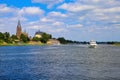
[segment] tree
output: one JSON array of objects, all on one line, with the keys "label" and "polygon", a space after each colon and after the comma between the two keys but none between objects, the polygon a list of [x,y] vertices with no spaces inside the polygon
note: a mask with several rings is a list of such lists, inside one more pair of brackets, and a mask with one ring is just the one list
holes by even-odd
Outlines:
[{"label": "tree", "polygon": [[20,37],[21,41],[25,42],[29,41],[29,39],[26,35],[22,34],[21,35]]},{"label": "tree", "polygon": [[4,35],[1,31],[0,33],[0,39],[3,40],[4,40]]},{"label": "tree", "polygon": [[10,37],[10,33],[9,32],[5,32],[4,35],[4,41],[8,43],[11,43],[12,42]]},{"label": "tree", "polygon": [[18,39],[16,35],[13,34],[11,37],[13,41],[14,40]]},{"label": "tree", "polygon": [[36,37],[32,37],[34,38],[31,40],[36,41],[40,41],[40,38]]},{"label": "tree", "polygon": [[41,36],[40,40],[42,43],[46,43],[48,40],[52,38],[52,36],[51,35],[46,33],[42,33],[42,38]]},{"label": "tree", "polygon": [[63,38],[65,37],[61,37],[57,39],[61,42],[59,43],[66,44],[67,44],[67,41]]}]

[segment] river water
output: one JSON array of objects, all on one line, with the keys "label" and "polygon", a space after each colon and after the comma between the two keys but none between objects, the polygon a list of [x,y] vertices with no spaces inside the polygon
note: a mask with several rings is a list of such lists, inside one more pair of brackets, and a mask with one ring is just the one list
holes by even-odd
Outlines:
[{"label": "river water", "polygon": [[0,47],[0,80],[120,80],[120,47],[116,46],[108,45],[97,45],[99,46],[95,49],[90,48],[89,49],[87,45],[62,45],[58,46],[4,46]]}]

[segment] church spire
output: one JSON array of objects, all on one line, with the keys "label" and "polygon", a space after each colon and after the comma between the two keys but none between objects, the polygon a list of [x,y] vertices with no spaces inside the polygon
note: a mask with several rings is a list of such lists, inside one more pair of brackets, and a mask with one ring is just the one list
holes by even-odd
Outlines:
[{"label": "church spire", "polygon": [[17,27],[21,27],[20,19],[19,21],[18,19],[18,23]]},{"label": "church spire", "polygon": [[20,20],[18,20],[18,22],[16,31],[16,35],[19,39],[22,33],[22,30]]}]

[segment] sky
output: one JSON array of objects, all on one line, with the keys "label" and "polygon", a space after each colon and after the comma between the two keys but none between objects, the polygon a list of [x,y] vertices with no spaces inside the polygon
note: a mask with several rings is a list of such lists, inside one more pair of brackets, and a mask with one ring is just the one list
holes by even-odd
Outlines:
[{"label": "sky", "polygon": [[39,30],[50,34],[55,38],[61,37],[65,37],[66,39],[80,41],[88,41],[92,40],[101,41],[120,41],[120,0],[0,0],[0,32],[10,32],[10,34],[16,34],[16,29],[18,21],[19,19],[21,22],[23,32],[24,31],[28,32],[29,36],[34,36],[35,32]]}]

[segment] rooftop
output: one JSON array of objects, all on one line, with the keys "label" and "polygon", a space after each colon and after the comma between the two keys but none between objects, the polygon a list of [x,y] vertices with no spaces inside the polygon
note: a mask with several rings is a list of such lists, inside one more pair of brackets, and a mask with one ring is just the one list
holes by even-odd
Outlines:
[{"label": "rooftop", "polygon": [[35,33],[36,34],[42,34],[44,32],[41,32],[40,30]]}]

